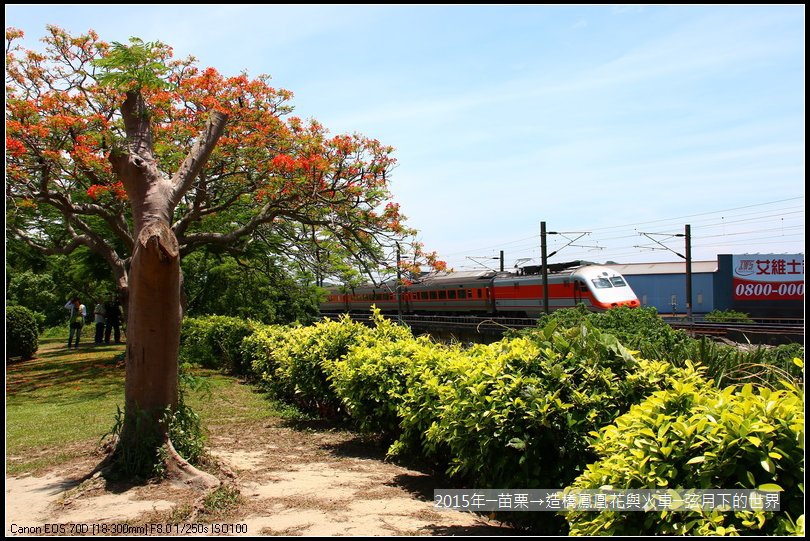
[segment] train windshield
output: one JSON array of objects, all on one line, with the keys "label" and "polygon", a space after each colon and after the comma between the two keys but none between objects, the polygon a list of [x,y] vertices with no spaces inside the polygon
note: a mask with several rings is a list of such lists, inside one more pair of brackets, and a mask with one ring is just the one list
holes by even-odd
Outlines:
[{"label": "train windshield", "polygon": [[592,279],[592,282],[597,289],[610,288],[612,287],[611,282],[611,281],[606,278],[599,277],[599,278]]},{"label": "train windshield", "polygon": [[627,286],[627,284],[622,277],[618,276],[614,276],[609,279],[614,287],[623,287]]}]

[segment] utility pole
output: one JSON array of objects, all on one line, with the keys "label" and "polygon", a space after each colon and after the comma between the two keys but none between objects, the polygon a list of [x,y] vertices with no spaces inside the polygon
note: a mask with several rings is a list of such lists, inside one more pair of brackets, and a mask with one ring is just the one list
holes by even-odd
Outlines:
[{"label": "utility pole", "polygon": [[687,318],[690,323],[692,322],[692,266],[691,243],[691,231],[690,224],[685,224],[685,249],[686,271],[686,298]]},{"label": "utility pole", "polygon": [[544,312],[549,315],[549,298],[547,262],[547,241],[546,222],[541,220],[541,258],[542,272],[543,286]]},{"label": "utility pole", "polygon": [[504,251],[502,250],[500,250],[500,272],[504,272]]}]

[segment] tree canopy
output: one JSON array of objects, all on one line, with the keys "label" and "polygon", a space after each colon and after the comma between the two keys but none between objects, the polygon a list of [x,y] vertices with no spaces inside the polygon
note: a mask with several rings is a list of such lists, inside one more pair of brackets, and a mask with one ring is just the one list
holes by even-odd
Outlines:
[{"label": "tree canopy", "polygon": [[[6,29],[6,129],[7,231],[45,254],[67,254],[84,245],[109,265],[120,289],[126,288],[128,267],[137,232],[128,208],[128,195],[114,161],[126,144],[126,128],[121,108],[126,92],[137,89],[143,101],[141,114],[149,118],[151,155],[160,174],[171,180],[183,179],[169,220],[183,256],[205,247],[237,254],[253,243],[266,244],[268,253],[295,259],[322,276],[349,271],[345,261],[351,259],[366,273],[373,276],[384,256],[384,247],[412,235],[389,191],[389,179],[395,161],[391,147],[359,134],[330,135],[321,123],[292,116],[291,92],[271,86],[269,76],[223,75],[212,68],[201,69],[194,58],[177,59],[168,45],[132,39],[129,45],[103,43],[93,31],[77,36],[50,25],[42,53],[22,48],[20,30]],[[200,144],[210,117],[218,113],[228,120],[208,159],[195,161],[191,149]],[[441,266],[433,254],[427,254],[428,263]]]},{"label": "tree canopy", "polygon": [[[132,39],[129,45],[104,43],[92,32],[76,37],[50,26],[43,53],[21,49],[19,30],[7,29],[6,65],[7,230],[29,246],[47,254],[70,254],[83,246],[102,258],[112,270],[118,287],[128,301],[125,397],[125,412],[115,456],[126,467],[134,453],[150,456],[142,465],[162,461],[170,472],[211,487],[219,481],[193,468],[174,450],[168,415],[184,411],[178,388],[178,357],[182,311],[181,257],[202,249],[241,255],[264,244],[257,257],[281,254],[310,265],[320,275],[331,273],[349,257],[373,276],[387,243],[395,247],[411,231],[404,226],[398,205],[391,201],[387,182],[394,163],[392,148],[359,134],[331,136],[320,123],[291,116],[290,92],[269,86],[269,77],[223,76],[213,69],[199,69],[193,59],[175,59],[166,44]],[[264,279],[273,275],[273,266],[264,266]]]}]

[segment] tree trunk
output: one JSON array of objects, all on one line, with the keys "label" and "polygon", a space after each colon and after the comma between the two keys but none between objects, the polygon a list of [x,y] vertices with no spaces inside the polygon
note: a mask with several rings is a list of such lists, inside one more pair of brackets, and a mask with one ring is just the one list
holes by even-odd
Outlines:
[{"label": "tree trunk", "polygon": [[125,393],[127,410],[141,410],[156,412],[177,406],[178,361],[181,317],[180,308],[180,262],[178,245],[175,237],[167,223],[156,221],[148,224],[139,232],[131,263],[127,328],[127,355]]},{"label": "tree trunk", "polygon": [[[127,134],[127,151],[110,156],[110,160],[129,197],[136,234],[128,279],[125,417],[116,453],[124,460],[153,462],[162,456],[166,471],[190,483],[212,488],[220,483],[215,477],[197,470],[178,455],[172,444],[165,415],[175,411],[178,404],[178,359],[182,313],[181,302],[181,278],[179,245],[169,222],[179,194],[174,182],[162,176],[153,157],[150,118],[140,93],[131,90],[121,109]],[[204,161],[210,152],[195,151],[195,160]],[[123,465],[129,471],[146,469],[155,464],[143,464],[143,468]],[[158,454],[158,447],[164,447],[164,454]]]}]

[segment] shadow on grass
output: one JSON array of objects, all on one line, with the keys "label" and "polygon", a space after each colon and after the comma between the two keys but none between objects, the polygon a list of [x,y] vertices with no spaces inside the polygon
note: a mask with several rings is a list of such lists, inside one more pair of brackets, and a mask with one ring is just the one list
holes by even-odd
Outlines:
[{"label": "shadow on grass", "polygon": [[[52,345],[39,353],[35,359],[20,362],[7,366],[6,379],[6,394],[12,396],[44,389],[56,390],[63,386],[66,390],[64,394],[76,395],[71,391],[82,390],[76,386],[84,384],[111,386],[119,384],[123,376],[123,353],[120,345],[92,346],[75,350],[61,349]],[[97,388],[87,390],[96,393],[89,396],[78,395],[74,397],[77,401],[105,393]],[[58,397],[62,392],[53,393]]]}]

